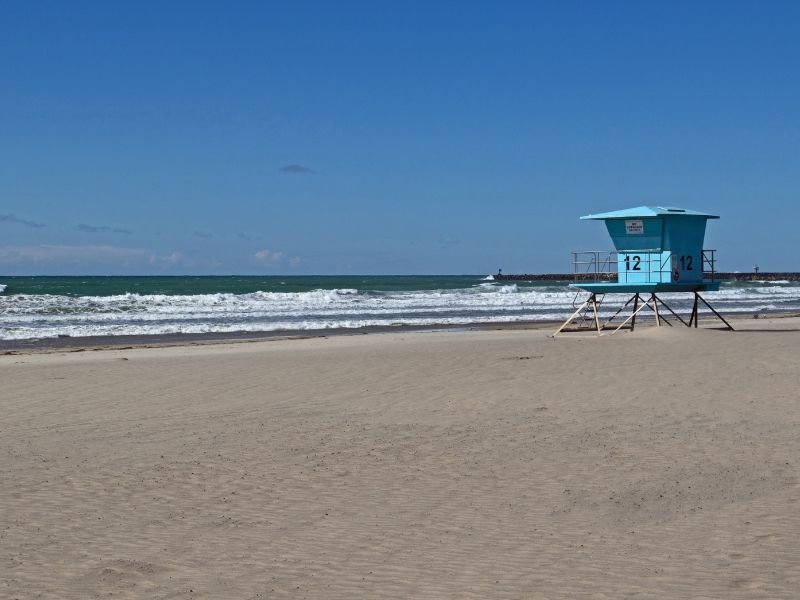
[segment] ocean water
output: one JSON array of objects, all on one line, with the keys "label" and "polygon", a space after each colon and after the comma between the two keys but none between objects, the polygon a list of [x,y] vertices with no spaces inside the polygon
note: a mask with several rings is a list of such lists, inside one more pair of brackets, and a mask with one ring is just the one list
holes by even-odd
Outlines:
[{"label": "ocean water", "polygon": [[[564,320],[588,295],[568,288],[569,282],[494,282],[490,276],[476,276],[186,277],[0,277],[0,340],[108,335],[143,335],[251,331],[299,331],[315,329],[353,329],[370,326],[466,325],[487,323]],[[719,292],[703,294],[723,314],[800,312],[800,283],[778,282],[724,282]],[[691,298],[688,294],[663,295],[674,308],[688,312]],[[619,305],[608,297],[604,315],[611,315]]]}]

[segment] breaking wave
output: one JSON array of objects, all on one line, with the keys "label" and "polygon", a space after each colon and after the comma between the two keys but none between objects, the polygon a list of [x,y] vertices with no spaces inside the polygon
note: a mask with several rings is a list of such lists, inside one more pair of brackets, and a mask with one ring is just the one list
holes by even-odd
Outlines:
[{"label": "breaking wave", "polygon": [[[318,289],[302,292],[282,292],[262,291],[241,294],[225,293],[182,295],[128,293],[108,296],[74,296],[43,294],[0,295],[0,340],[50,338],[59,336],[138,335],[158,334],[358,328],[369,326],[463,325],[499,322],[558,320],[567,317],[586,296],[562,284],[545,285],[505,284],[476,278],[474,285],[465,288],[399,291],[361,290],[349,288]],[[717,309],[727,313],[767,311],[800,311],[800,285],[749,284],[724,286],[719,292],[704,294]],[[663,294],[677,310],[688,310],[690,301],[685,294]],[[614,301],[608,299],[609,312]]]}]

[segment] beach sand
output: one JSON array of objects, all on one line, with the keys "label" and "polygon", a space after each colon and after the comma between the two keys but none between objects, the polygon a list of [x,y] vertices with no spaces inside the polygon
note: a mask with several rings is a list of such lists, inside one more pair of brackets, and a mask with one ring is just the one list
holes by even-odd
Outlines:
[{"label": "beach sand", "polygon": [[800,325],[798,319],[737,321],[738,332],[649,326],[612,336],[566,335],[553,341],[550,330],[525,330],[383,334],[193,346],[0,356],[0,598],[71,598],[797,598],[800,593]]}]

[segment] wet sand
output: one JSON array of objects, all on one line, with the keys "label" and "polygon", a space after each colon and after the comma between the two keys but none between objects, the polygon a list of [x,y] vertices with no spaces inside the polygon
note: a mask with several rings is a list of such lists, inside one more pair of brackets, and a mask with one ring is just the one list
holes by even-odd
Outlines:
[{"label": "wet sand", "polygon": [[0,356],[0,598],[622,598],[795,598],[800,587],[800,351],[800,319],[761,319],[736,322],[738,332],[647,327],[611,336],[574,335],[552,340],[549,330],[392,333],[89,352],[52,352]]},{"label": "wet sand", "polygon": [[90,336],[81,337],[61,336],[54,338],[35,338],[15,340],[0,340],[0,354],[13,354],[39,352],[127,349],[146,347],[161,347],[268,341],[283,339],[297,339],[336,336],[355,336],[382,333],[406,333],[440,331],[478,331],[504,329],[554,329],[555,322],[543,321],[521,321],[517,322],[478,324],[450,324],[379,326],[370,326],[354,328],[340,328],[262,331],[235,331],[225,332]]}]

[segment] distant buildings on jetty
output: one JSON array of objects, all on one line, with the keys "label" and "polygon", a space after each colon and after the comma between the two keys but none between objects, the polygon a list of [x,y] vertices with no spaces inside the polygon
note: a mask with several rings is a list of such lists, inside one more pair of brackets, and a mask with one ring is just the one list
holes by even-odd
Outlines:
[{"label": "distant buildings on jetty", "polygon": [[[715,280],[720,281],[787,281],[796,282],[800,281],[800,272],[716,272],[714,276]],[[493,275],[494,281],[572,281],[580,277],[580,274],[569,273],[561,274],[506,274],[498,273]],[[591,275],[595,278],[595,273]]]}]

